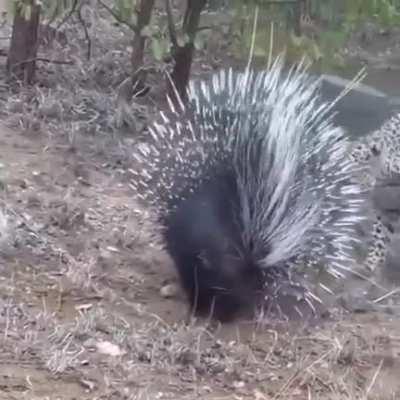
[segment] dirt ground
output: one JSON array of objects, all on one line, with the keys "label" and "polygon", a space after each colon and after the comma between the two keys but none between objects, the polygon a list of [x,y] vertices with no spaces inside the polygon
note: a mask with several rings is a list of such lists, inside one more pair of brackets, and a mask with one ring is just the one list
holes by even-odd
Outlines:
[{"label": "dirt ground", "polygon": [[157,248],[142,222],[142,213],[133,202],[128,190],[94,158],[84,160],[60,146],[51,147],[40,139],[27,137],[3,126],[0,131],[1,165],[4,170],[2,200],[7,207],[9,237],[4,237],[0,265],[0,347],[0,399],[7,399],[246,399],[397,399],[400,394],[400,384],[397,378],[400,365],[400,322],[389,315],[375,312],[352,314],[337,313],[329,320],[312,327],[286,324],[258,326],[244,321],[208,330],[203,322],[185,325],[186,307],[180,292],[173,298],[165,298],[159,290],[168,282],[173,282],[175,277],[168,258]]},{"label": "dirt ground", "polygon": [[[350,313],[339,307],[333,308],[330,318],[319,320],[318,324],[271,322],[260,325],[244,320],[222,326],[210,325],[205,321],[187,321],[186,304],[179,288],[172,297],[167,292],[175,287],[176,277],[170,261],[160,248],[157,237],[149,227],[147,214],[135,204],[123,173],[127,160],[125,150],[139,134],[153,105],[135,103],[123,117],[115,111],[115,94],[112,90],[129,71],[129,55],[126,51],[128,41],[101,15],[91,10],[83,16],[98,21],[91,28],[93,55],[91,60],[85,62],[86,46],[82,29],[72,24],[67,29],[69,45],[55,45],[44,53],[48,58],[74,60],[74,64],[47,64],[39,66],[38,85],[32,88],[16,90],[5,84],[4,71],[0,71],[0,112],[3,123],[0,129],[0,399],[15,400],[174,399],[253,399],[392,400],[400,398],[400,325],[395,306],[368,309],[361,307],[358,313]],[[388,305],[392,297],[388,288],[385,297],[380,303]],[[134,133],[123,138],[115,136],[121,130]],[[134,115],[134,119],[126,120],[127,114]]]}]

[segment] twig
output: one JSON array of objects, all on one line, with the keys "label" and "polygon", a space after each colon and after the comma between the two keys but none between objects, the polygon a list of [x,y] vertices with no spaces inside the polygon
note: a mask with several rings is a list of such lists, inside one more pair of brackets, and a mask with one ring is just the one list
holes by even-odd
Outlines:
[{"label": "twig", "polygon": [[88,45],[87,52],[87,59],[90,60],[91,54],[91,41],[90,37],[85,21],[82,16],[82,7],[79,7],[77,11],[77,13],[78,19],[81,24],[83,28],[86,40]]},{"label": "twig", "polygon": [[173,48],[176,49],[178,48],[178,44],[177,35],[175,28],[175,24],[173,18],[172,10],[170,0],[166,0],[166,11],[167,15],[168,27],[170,38]]},{"label": "twig", "polygon": [[299,369],[297,369],[287,380],[279,391],[274,395],[273,400],[275,400],[282,396],[290,387],[293,384],[300,374],[301,373]]},{"label": "twig", "polygon": [[374,374],[372,379],[366,391],[365,396],[364,398],[367,399],[369,395],[369,394],[373,387],[382,368],[384,360],[382,359],[377,369]]},{"label": "twig", "polygon": [[101,0],[97,0],[99,4],[111,14],[118,22],[127,26],[133,31],[137,34],[140,33],[138,30],[137,26],[126,20],[122,18],[107,5]]},{"label": "twig", "polygon": [[270,70],[272,63],[273,46],[274,42],[274,23],[275,22],[271,21],[270,40],[269,52],[268,57],[267,66],[267,70]]},{"label": "twig", "polygon": [[[202,26],[197,28],[197,32],[200,32],[206,30],[214,30],[214,26]],[[221,24],[218,26],[229,26],[229,24]]]},{"label": "twig", "polygon": [[399,292],[400,292],[400,288],[397,288],[379,297],[374,300],[373,299],[373,303],[378,303],[387,298]]},{"label": "twig", "polygon": [[306,373],[310,373],[310,369],[330,355],[335,349],[334,347],[323,354],[317,359],[312,362],[306,367],[301,370],[300,369],[296,369],[296,370],[292,376],[288,379],[281,389],[277,392],[273,398],[275,400],[282,396],[292,385],[296,380],[299,376],[300,377]]},{"label": "twig", "polygon": [[[18,66],[35,61],[36,62],[42,62],[55,64],[64,65],[74,65],[74,62],[72,61],[54,60],[46,58],[41,57],[38,57],[34,58],[28,59],[18,63],[14,64],[14,66]],[[7,57],[8,55],[9,54],[1,53],[0,51],[0,56],[4,56]]]},{"label": "twig", "polygon": [[[74,62],[70,60],[71,61],[58,60],[54,60],[46,58],[38,57],[34,59],[34,61],[56,64],[63,65],[74,65]],[[33,60],[27,60],[20,64],[22,64],[28,62],[33,61]]]},{"label": "twig", "polygon": [[69,13],[62,19],[56,28],[57,32],[68,19],[71,18],[71,17],[76,10],[79,2],[79,0],[74,0],[74,1]]},{"label": "twig", "polygon": [[253,60],[255,44],[256,40],[257,26],[258,21],[259,7],[257,6],[256,5],[254,19],[253,24],[253,28],[251,42],[249,57],[247,67],[248,71],[250,69],[251,63]]}]

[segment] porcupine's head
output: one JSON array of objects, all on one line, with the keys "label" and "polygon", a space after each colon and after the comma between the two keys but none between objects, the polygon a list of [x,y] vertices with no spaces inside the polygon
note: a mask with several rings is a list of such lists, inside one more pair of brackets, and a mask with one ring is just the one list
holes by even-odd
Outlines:
[{"label": "porcupine's head", "polygon": [[320,99],[318,92],[320,81],[310,79],[302,66],[282,75],[282,61],[279,57],[268,71],[256,73],[249,70],[243,73],[235,73],[231,70],[218,72],[207,81],[192,81],[189,86],[189,106],[171,107],[171,111],[162,115],[162,122],[151,125],[149,141],[138,146],[135,157],[141,166],[134,173],[132,184],[139,196],[150,201],[157,211],[164,228],[167,247],[177,266],[192,304],[205,309],[221,297],[219,314],[226,315],[235,311],[242,303],[251,304],[255,293],[264,288],[279,287],[285,280],[289,282],[294,260],[315,263],[323,261],[328,271],[337,277],[348,267],[353,256],[351,247],[357,240],[355,224],[363,218],[361,190],[352,178],[357,166],[346,155],[347,141],[341,129],[332,125],[331,107]]}]

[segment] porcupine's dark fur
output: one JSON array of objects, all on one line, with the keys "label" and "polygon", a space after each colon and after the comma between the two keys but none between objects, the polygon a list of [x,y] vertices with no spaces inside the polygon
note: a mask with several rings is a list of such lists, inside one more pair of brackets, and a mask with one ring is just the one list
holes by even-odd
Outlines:
[{"label": "porcupine's dark fur", "polygon": [[194,81],[189,84],[189,106],[172,107],[168,114],[161,114],[163,121],[152,125],[149,140],[138,147],[134,155],[140,166],[134,173],[132,185],[140,197],[147,200],[155,207],[163,228],[167,250],[174,261],[192,307],[199,313],[213,312],[214,317],[223,320],[231,319],[242,309],[258,302],[258,293],[290,282],[291,271],[297,272],[291,261],[330,261],[326,268],[333,274],[340,277],[340,270],[348,268],[348,262],[352,260],[352,244],[356,242],[355,223],[363,218],[361,190],[352,178],[356,167],[346,155],[347,141],[341,129],[333,126],[330,105],[322,102],[318,95],[319,81],[311,80],[302,66],[282,77],[282,60],[278,59],[269,71],[256,73],[248,69],[243,73],[234,73],[230,70],[217,73],[208,81]]}]

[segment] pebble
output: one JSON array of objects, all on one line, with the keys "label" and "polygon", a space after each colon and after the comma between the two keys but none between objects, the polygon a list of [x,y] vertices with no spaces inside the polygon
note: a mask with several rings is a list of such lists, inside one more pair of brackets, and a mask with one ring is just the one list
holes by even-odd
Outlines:
[{"label": "pebble", "polygon": [[176,296],[178,292],[178,286],[175,284],[167,284],[160,289],[160,293],[162,297],[167,298],[171,298]]}]

